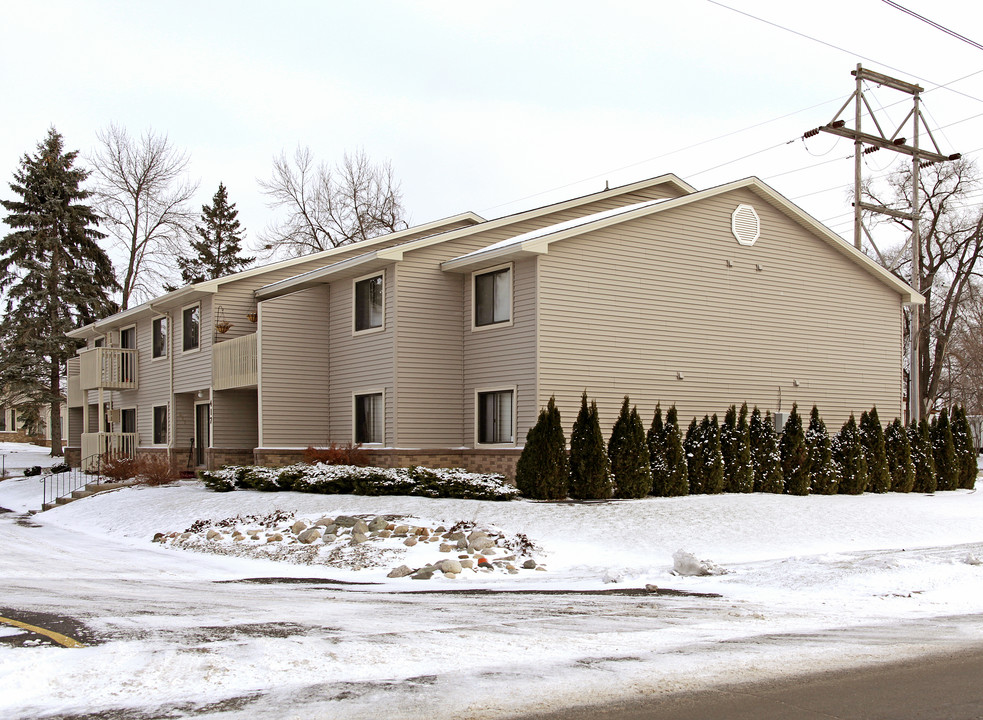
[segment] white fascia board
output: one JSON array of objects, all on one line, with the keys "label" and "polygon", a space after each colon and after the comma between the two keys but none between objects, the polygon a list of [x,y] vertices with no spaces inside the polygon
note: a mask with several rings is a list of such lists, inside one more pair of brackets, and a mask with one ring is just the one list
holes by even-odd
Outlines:
[{"label": "white fascia board", "polygon": [[361,270],[377,261],[381,260],[387,264],[391,261],[379,257],[379,252],[370,252],[289,278],[271,284],[257,289],[254,294],[257,300],[268,300],[329,282],[333,279],[354,270]]}]

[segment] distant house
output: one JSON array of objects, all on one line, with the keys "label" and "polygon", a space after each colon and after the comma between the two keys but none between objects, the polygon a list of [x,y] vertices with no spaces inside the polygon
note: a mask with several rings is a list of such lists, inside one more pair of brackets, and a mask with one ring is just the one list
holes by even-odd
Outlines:
[{"label": "distant house", "polygon": [[[50,447],[51,441],[50,406],[44,404],[40,409],[40,414],[38,432],[34,434],[29,433],[24,427],[24,405],[15,400],[7,405],[0,404],[0,442],[26,442],[42,444]],[[66,438],[67,421],[63,413],[61,420],[62,438]]]},{"label": "distant house", "polygon": [[379,463],[448,465],[510,472],[540,408],[554,395],[569,431],[583,390],[598,402],[602,423],[610,427],[625,394],[650,418],[657,402],[677,405],[682,420],[744,402],[775,412],[817,404],[831,427],[876,404],[883,418],[902,414],[902,306],[924,302],[921,296],[758,179],[750,178],[700,192],[671,174],[492,220],[469,213],[362,242],[188,286],[72,332],[88,344],[69,365],[69,456],[76,461],[111,448],[171,454],[181,465],[213,467],[228,463],[284,463],[298,459],[305,447],[354,442],[373,451]]}]

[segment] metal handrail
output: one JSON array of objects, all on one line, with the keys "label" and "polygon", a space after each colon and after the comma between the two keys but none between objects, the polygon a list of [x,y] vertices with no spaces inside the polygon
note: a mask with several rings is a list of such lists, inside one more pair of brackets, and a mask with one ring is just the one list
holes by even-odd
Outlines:
[{"label": "metal handrail", "polygon": [[89,484],[101,484],[106,480],[101,472],[102,456],[94,455],[84,459],[78,468],[72,468],[67,471],[59,473],[48,472],[40,478],[43,488],[43,506],[54,503],[60,498],[69,496],[75,491],[83,488]]}]

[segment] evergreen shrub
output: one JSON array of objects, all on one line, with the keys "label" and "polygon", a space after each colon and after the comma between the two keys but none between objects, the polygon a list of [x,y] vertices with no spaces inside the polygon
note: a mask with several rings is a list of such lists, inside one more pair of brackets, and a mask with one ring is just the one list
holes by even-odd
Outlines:
[{"label": "evergreen shrub", "polygon": [[619,416],[614,425],[608,445],[608,455],[615,486],[615,498],[642,498],[649,494],[652,487],[652,478],[645,430],[635,407],[629,410],[630,399],[625,396]]},{"label": "evergreen shrub", "polygon": [[570,472],[565,439],[560,414],[555,403],[555,398],[551,397],[546,408],[540,411],[537,422],[528,432],[525,445],[516,466],[516,484],[521,494],[527,498],[546,500],[558,500],[567,498]]},{"label": "evergreen shrub", "polygon": [[609,461],[600,425],[596,403],[592,400],[588,407],[586,391],[582,395],[581,407],[573,427],[571,436],[569,465],[570,469],[569,491],[570,497],[577,499],[606,499],[611,497],[613,491]]},{"label": "evergreen shrub", "polygon": [[786,492],[795,495],[808,495],[810,487],[810,472],[809,455],[800,415],[797,410],[798,405],[794,404],[785,424],[779,446],[783,478]]}]

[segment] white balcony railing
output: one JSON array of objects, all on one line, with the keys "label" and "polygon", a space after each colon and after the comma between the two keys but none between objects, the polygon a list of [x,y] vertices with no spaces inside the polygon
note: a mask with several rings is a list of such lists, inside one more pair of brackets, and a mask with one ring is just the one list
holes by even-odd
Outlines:
[{"label": "white balcony railing", "polygon": [[98,347],[80,351],[80,390],[103,389],[137,389],[138,356],[136,349],[129,349]]},{"label": "white balcony railing", "polygon": [[214,390],[223,390],[253,386],[257,385],[258,369],[257,340],[256,332],[234,339],[215,344],[212,349],[213,355],[212,382]]},{"label": "white balcony railing", "polygon": [[83,460],[102,457],[108,454],[134,456],[136,452],[139,436],[135,433],[81,433],[81,455]]}]

